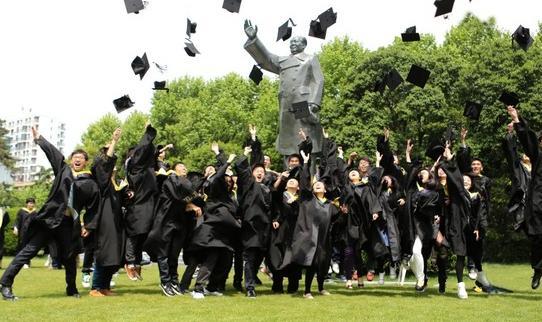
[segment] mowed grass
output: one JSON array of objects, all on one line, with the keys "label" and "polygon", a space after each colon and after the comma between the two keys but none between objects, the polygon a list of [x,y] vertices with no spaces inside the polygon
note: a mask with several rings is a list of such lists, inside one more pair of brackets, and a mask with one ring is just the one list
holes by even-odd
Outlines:
[{"label": "mowed grass", "polygon": [[[429,280],[430,287],[424,294],[416,294],[412,285],[399,286],[393,282],[382,286],[368,285],[363,289],[346,290],[340,281],[326,285],[332,296],[321,296],[314,290],[315,300],[304,300],[300,291],[296,296],[272,294],[270,290],[271,282],[266,276],[260,276],[265,285],[257,287],[258,298],[252,300],[231,289],[231,279],[227,282],[230,288],[223,297],[207,297],[203,300],[197,301],[186,295],[169,298],[162,295],[158,287],[158,272],[155,264],[143,268],[143,282],[131,282],[123,273],[117,278],[116,297],[90,298],[87,291],[80,287],[81,299],[68,298],[64,294],[64,272],[43,268],[43,260],[35,259],[31,269],[22,270],[15,282],[14,291],[20,298],[17,302],[0,301],[0,320],[5,321],[92,321],[96,320],[107,321],[248,321],[359,321],[363,320],[392,321],[439,321],[443,320],[470,321],[520,320],[525,321],[538,321],[542,315],[542,290],[534,291],[530,289],[531,268],[527,265],[512,265],[486,264],[485,269],[491,281],[496,285],[513,290],[512,294],[493,295],[479,294],[472,291],[473,283],[466,279],[469,295],[469,300],[457,299],[455,276],[450,274],[446,295],[438,295],[436,276]],[[5,267],[12,258],[4,258]],[[78,274],[78,286],[82,276]]]}]

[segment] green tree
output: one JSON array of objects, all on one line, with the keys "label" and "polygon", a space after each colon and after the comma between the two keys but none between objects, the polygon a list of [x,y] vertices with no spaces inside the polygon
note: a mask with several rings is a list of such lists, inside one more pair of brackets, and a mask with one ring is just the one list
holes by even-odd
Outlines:
[{"label": "green tree", "polygon": [[11,155],[10,153],[10,149],[9,144],[7,140],[7,136],[8,132],[4,127],[4,123],[6,122],[0,119],[0,163],[7,167],[7,168],[12,169],[15,163],[15,161]]}]

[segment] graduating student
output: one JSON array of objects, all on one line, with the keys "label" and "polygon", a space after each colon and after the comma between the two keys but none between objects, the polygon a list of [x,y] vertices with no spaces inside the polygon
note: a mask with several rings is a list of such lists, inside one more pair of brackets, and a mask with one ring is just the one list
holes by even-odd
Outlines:
[{"label": "graduating student", "polygon": [[200,197],[196,192],[191,182],[187,177],[187,170],[184,164],[178,162],[174,167],[174,171],[171,171],[162,185],[161,192],[156,205],[156,211],[152,228],[145,243],[144,248],[151,256],[153,260],[157,261],[161,282],[160,286],[164,295],[169,296],[181,295],[182,291],[178,279],[178,259],[182,249],[188,243],[187,239],[191,230],[186,223],[192,219],[184,217],[202,216],[202,209],[196,205],[196,199]]},{"label": "graduating student", "polygon": [[[311,185],[310,164],[309,165],[310,155],[305,154],[304,150],[301,153],[304,163],[300,176],[300,181],[299,214],[294,231],[291,249],[286,252],[283,263],[283,267],[292,263],[303,266],[306,270],[304,298],[312,299],[311,287],[315,275],[317,276],[318,290],[321,295],[329,295],[330,293],[324,289],[324,279],[328,271],[331,260],[331,244],[330,231],[333,223],[337,218],[339,214],[339,209],[329,200],[325,197],[326,191],[326,187],[322,181],[317,181]],[[344,206],[341,211],[346,214],[346,209]]]},{"label": "graduating student", "polygon": [[514,228],[516,231],[525,230],[524,214],[526,198],[531,179],[531,175],[532,165],[528,156],[524,152],[520,157],[518,150],[518,140],[514,132],[514,124],[510,123],[507,127],[507,133],[502,143],[505,156],[507,160],[511,183],[510,199],[508,203],[508,212],[512,217],[514,221]]},{"label": "graduating student", "polygon": [[126,208],[125,220],[126,228],[125,270],[130,280],[135,280],[141,279],[141,265],[143,245],[152,226],[154,206],[156,197],[158,190],[154,167],[156,162],[155,155],[155,149],[153,142],[157,134],[156,130],[148,122],[145,128],[145,132],[137,146],[132,150],[126,163],[126,170],[129,188],[133,192],[133,196]]},{"label": "graduating student", "polygon": [[[25,244],[27,231],[32,218],[36,211],[35,206],[35,198],[27,198],[25,203],[25,207],[21,208],[18,212],[14,225],[13,229],[13,233],[16,235],[18,240],[16,252],[18,252],[23,248]],[[27,265],[31,265],[28,262]]]},{"label": "graduating student", "polygon": [[122,131],[117,129],[113,132],[111,143],[93,160],[92,171],[98,191],[98,204],[96,210],[90,214],[88,209],[84,219],[83,234],[86,240],[86,247],[92,250],[94,261],[94,272],[92,280],[92,288],[89,294],[93,297],[99,297],[112,295],[110,288],[112,276],[122,264],[123,260],[124,242],[121,208],[125,190],[119,190],[114,177],[115,165],[117,158],[113,153]]},{"label": "graduating student", "polygon": [[[249,147],[245,147],[245,155],[238,160],[235,165],[236,172],[238,176],[237,183],[238,188],[237,195],[242,216],[242,223],[241,232],[243,247],[245,285],[248,297],[252,298],[256,298],[255,287],[258,269],[266,253],[268,248],[271,229],[271,189],[263,182],[265,177],[265,166],[261,163],[257,163],[249,167],[248,156],[253,150]],[[257,157],[254,159],[261,159]]]},{"label": "graduating student", "polygon": [[2,208],[0,208],[0,269],[2,266],[2,262],[4,251],[4,247],[5,231],[10,221],[9,214]]},{"label": "graduating student", "polygon": [[[230,270],[226,262],[231,263],[232,258],[235,235],[240,231],[241,225],[236,216],[238,205],[233,193],[234,183],[232,177],[227,174],[227,170],[236,156],[231,154],[226,162],[220,166],[207,187],[207,197],[203,223],[196,228],[189,250],[202,254],[203,259],[196,279],[195,290],[192,294],[194,299],[203,299],[205,294],[216,295],[222,295],[218,289],[210,289],[209,284],[212,277],[227,275],[224,269]],[[222,283],[215,278],[215,287]]]},{"label": "graduating student", "polygon": [[24,264],[28,263],[51,238],[55,240],[59,249],[59,254],[65,267],[66,281],[66,294],[70,296],[79,297],[75,281],[76,277],[76,254],[73,241],[75,236],[80,236],[81,227],[78,218],[74,217],[68,206],[69,199],[74,197],[70,193],[74,182],[84,169],[87,163],[88,156],[84,150],[76,150],[71,154],[69,166],[65,161],[63,154],[38,133],[37,129],[33,126],[32,131],[34,139],[45,153],[51,165],[55,176],[49,196],[43,207],[37,213],[30,224],[28,230],[28,241],[15,257],[4,273],[0,281],[1,285],[1,292],[4,299],[16,301],[17,297],[12,293],[12,286],[16,276]]},{"label": "graduating student", "polygon": [[529,158],[532,164],[531,179],[525,202],[524,223],[526,232],[529,238],[531,246],[531,265],[534,271],[533,277],[531,283],[532,289],[537,289],[540,284],[540,280],[542,276],[542,179],[542,157],[541,159],[542,136],[537,135],[529,126],[526,120],[520,117],[518,112],[514,106],[508,106],[507,110],[514,124],[514,128],[525,153]]}]

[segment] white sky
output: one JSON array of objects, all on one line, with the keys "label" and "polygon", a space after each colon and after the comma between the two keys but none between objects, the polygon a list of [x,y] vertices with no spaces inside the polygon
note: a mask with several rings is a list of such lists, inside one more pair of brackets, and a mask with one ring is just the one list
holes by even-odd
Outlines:
[{"label": "white sky", "polygon": [[[149,0],[148,6],[137,15],[126,13],[123,0],[96,0],[90,1],[68,0],[9,0],[2,3],[0,16],[0,118],[15,117],[22,107],[31,108],[37,113],[50,115],[68,123],[67,152],[73,148],[88,125],[106,113],[114,110],[112,100],[127,93],[136,103],[134,109],[149,112],[154,80],[171,80],[186,75],[215,78],[233,71],[247,76],[254,62],[243,48],[246,37],[243,30],[243,19],[250,18],[259,28],[259,36],[272,52],[288,54],[288,45],[275,41],[277,28],[291,16],[296,24],[293,35],[308,35],[309,22],[331,6],[338,14],[337,23],[328,29],[327,42],[338,36],[347,35],[372,50],[387,45],[409,26],[416,25],[419,32],[434,34],[440,43],[452,25],[456,25],[469,10],[481,18],[496,17],[499,28],[511,32],[520,24],[531,29],[531,34],[538,32],[542,2],[535,0],[472,0],[456,0],[453,12],[446,21],[442,17],[434,18],[433,0],[274,0],[243,0],[239,14],[230,13],[222,8],[222,0]],[[163,76],[153,65],[142,81],[132,72],[130,64],[134,57],[146,52],[150,60],[169,67]],[[198,23],[197,32],[191,38],[202,54],[194,58],[187,56],[183,49],[187,17]],[[326,42],[309,36],[308,53],[317,51]],[[120,117],[125,118],[129,112],[123,112]]]}]

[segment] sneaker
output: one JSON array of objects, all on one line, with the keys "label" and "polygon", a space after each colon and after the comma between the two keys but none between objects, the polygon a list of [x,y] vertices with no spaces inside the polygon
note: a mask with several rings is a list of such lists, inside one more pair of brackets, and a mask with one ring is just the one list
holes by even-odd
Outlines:
[{"label": "sneaker", "polygon": [[12,291],[12,287],[2,285],[0,289],[0,291],[4,300],[13,301],[19,300],[18,299],[18,297],[14,295]]},{"label": "sneaker", "polygon": [[352,280],[348,280],[346,283],[346,288],[349,289],[353,289],[352,282]]},{"label": "sneaker", "polygon": [[477,278],[477,272],[475,268],[471,268],[468,273],[468,275],[469,279],[474,280],[478,279]]},{"label": "sneaker", "polygon": [[135,274],[136,274],[135,267],[133,264],[125,264],[125,271],[128,277],[131,281],[137,281],[138,279]]},{"label": "sneaker", "polygon": [[421,293],[425,292],[426,288],[426,285],[425,280],[418,280],[415,286],[415,290],[420,293]]},{"label": "sneaker", "polygon": [[338,263],[334,262],[332,264],[332,270],[335,274],[339,274],[340,272],[340,268]]},{"label": "sneaker", "polygon": [[390,271],[389,277],[391,280],[395,280],[397,278],[397,274],[396,267],[395,265],[391,265],[389,269]]},{"label": "sneaker", "polygon": [[256,294],[254,290],[249,290],[248,292],[247,290],[247,294],[246,296],[251,299],[255,299],[256,298]]},{"label": "sneaker", "polygon": [[109,289],[103,289],[99,291],[106,296],[114,296],[118,295]]},{"label": "sneaker", "polygon": [[165,296],[172,297],[176,295],[176,294],[173,290],[170,284],[171,283],[162,284],[162,283],[159,285],[162,291]]},{"label": "sneaker", "polygon": [[192,298],[196,300],[201,300],[205,298],[205,295],[204,294],[200,292],[192,291],[191,294]]},{"label": "sneaker", "polygon": [[117,278],[119,274],[117,273],[116,273],[112,275],[112,278],[110,282],[110,286],[111,288],[116,286],[116,278]]},{"label": "sneaker", "polygon": [[540,286],[540,282],[542,275],[542,270],[540,269],[535,269],[534,274],[532,278],[531,286],[533,290],[538,288]]},{"label": "sneaker", "polygon": [[372,281],[374,278],[374,272],[370,271],[366,274],[366,277],[367,281]]},{"label": "sneaker", "polygon": [[183,295],[185,293],[181,288],[178,282],[172,282],[171,285],[171,287],[173,291],[176,295]]},{"label": "sneaker", "polygon": [[28,264],[24,264],[23,267],[23,269],[29,269],[30,267]]},{"label": "sneaker", "polygon": [[324,289],[324,290],[319,291],[319,294],[324,296],[328,296],[332,294],[328,291]]},{"label": "sneaker", "polygon": [[457,294],[460,299],[467,299],[468,297],[468,295],[465,286],[464,282],[459,282],[457,288]]},{"label": "sneaker", "polygon": [[88,273],[83,273],[82,280],[82,286],[85,288],[90,288],[91,284],[91,275]]},{"label": "sneaker", "polygon": [[44,267],[50,267],[51,265],[51,257],[52,256],[48,255],[46,260],[44,264]]},{"label": "sneaker", "polygon": [[379,273],[379,278],[378,285],[384,285],[384,281],[385,273]]},{"label": "sneaker", "polygon": [[305,293],[303,296],[303,298],[313,300],[314,298],[311,293]]},{"label": "sneaker", "polygon": [[90,291],[89,294],[90,297],[104,297],[107,296],[100,291],[95,289],[94,289]]},{"label": "sneaker", "polygon": [[210,291],[206,289],[204,289],[204,295],[207,296],[223,296],[223,293],[220,292],[215,290],[216,291]]},{"label": "sneaker", "polygon": [[143,279],[141,275],[141,271],[142,267],[140,266],[135,266],[135,276],[137,280],[142,281]]}]

